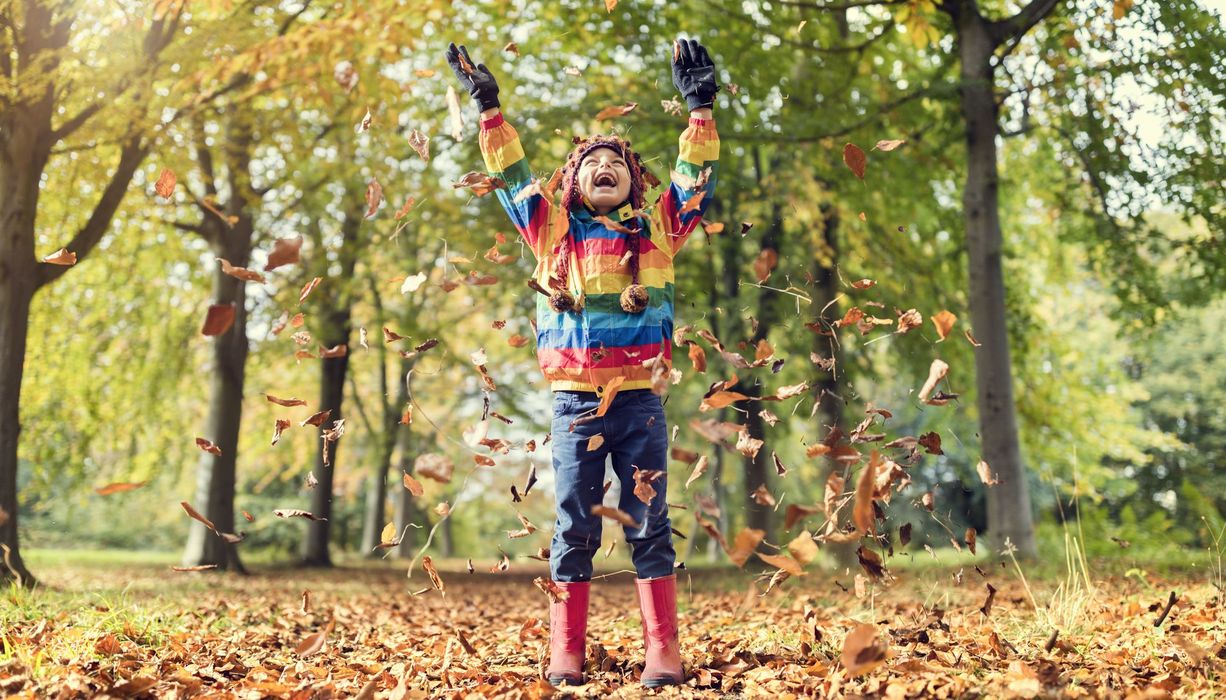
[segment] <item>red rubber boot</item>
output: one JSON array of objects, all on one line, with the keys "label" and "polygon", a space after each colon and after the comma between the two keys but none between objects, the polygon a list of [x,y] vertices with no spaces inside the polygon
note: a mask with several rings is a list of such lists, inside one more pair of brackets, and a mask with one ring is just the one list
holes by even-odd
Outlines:
[{"label": "red rubber boot", "polygon": [[550,603],[550,662],[546,675],[547,682],[556,687],[563,685],[581,685],[585,682],[584,667],[590,582],[555,582],[556,586],[569,594],[566,600]]},{"label": "red rubber boot", "polygon": [[676,596],[676,575],[651,579],[635,579],[642,617],[646,658],[641,680],[645,686],[653,688],[681,684],[684,679],[678,639]]}]

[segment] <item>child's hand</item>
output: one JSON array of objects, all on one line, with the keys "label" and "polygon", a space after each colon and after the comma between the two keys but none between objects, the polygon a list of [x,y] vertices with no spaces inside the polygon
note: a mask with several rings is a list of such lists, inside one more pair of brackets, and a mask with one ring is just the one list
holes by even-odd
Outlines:
[{"label": "child's hand", "polygon": [[716,69],[706,49],[696,40],[677,39],[674,44],[672,70],[674,85],[686,99],[687,105],[691,111],[702,108],[709,108],[713,106],[714,98],[719,89],[716,79]]},{"label": "child's hand", "polygon": [[449,44],[446,54],[447,62],[455,74],[463,89],[467,91],[477,103],[482,112],[500,107],[500,103],[497,97],[499,90],[496,80],[484,64],[474,64],[469,56],[465,46],[457,47],[454,42]]}]

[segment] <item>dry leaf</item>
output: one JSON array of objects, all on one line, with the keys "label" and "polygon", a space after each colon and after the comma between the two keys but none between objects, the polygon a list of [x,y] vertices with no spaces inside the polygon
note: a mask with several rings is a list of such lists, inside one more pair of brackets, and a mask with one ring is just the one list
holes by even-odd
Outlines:
[{"label": "dry leaf", "polygon": [[876,627],[871,624],[860,624],[845,638],[840,659],[849,677],[856,677],[864,674],[872,670],[886,661],[888,657],[888,640],[878,641]]},{"label": "dry leaf", "polygon": [[62,248],[57,251],[41,259],[43,263],[65,266],[71,266],[77,263],[77,257],[75,253],[69,251],[65,248]]},{"label": "dry leaf", "polygon": [[267,262],[263,269],[269,271],[285,265],[296,263],[300,260],[300,252],[304,239],[299,236],[294,238],[280,238],[275,240],[273,251],[269,254]]},{"label": "dry leaf", "polygon": [[843,160],[847,167],[860,179],[863,181],[867,164],[866,155],[859,147],[851,143],[847,143],[844,147],[843,154]]},{"label": "dry leaf", "polygon": [[[429,142],[430,138],[418,129],[414,128],[410,133],[408,137],[408,143],[413,150],[426,162],[430,161]],[[404,215],[398,213],[397,219]],[[410,197],[410,205],[412,200]]]},{"label": "dry leaf", "polygon": [[233,324],[236,316],[236,306],[232,303],[214,304],[209,306],[201,332],[205,336],[218,336],[227,332]]},{"label": "dry leaf", "polygon": [[222,452],[220,448],[210,441],[200,437],[196,437],[195,440],[196,445],[202,450],[210,454],[217,456],[221,456]]},{"label": "dry leaf", "polygon": [[880,140],[875,144],[874,149],[886,152],[894,150],[905,143],[906,143],[906,139],[898,139],[896,140]]},{"label": "dry leaf", "polygon": [[957,320],[957,316],[946,310],[944,310],[932,316],[931,319],[939,336],[938,342],[945,340]]},{"label": "dry leaf", "polygon": [[599,111],[594,118],[597,122],[612,118],[624,116],[637,109],[638,103],[632,102],[628,102],[621,105],[616,105],[607,107]]},{"label": "dry leaf", "polygon": [[376,178],[372,177],[369,181],[367,187],[365,200],[367,205],[367,209],[364,218],[369,219],[375,216],[383,200],[383,188],[378,182]]},{"label": "dry leaf", "polygon": [[628,527],[635,528],[642,527],[630,515],[619,509],[600,504],[596,504],[591,507],[591,513],[600,516],[607,517]]},{"label": "dry leaf", "polygon": [[929,375],[919,393],[918,398],[921,403],[929,403],[929,395],[940,381],[945,378],[949,370],[949,365],[945,362],[939,359],[934,359],[930,366],[930,370]]},{"label": "dry leaf", "polygon": [[176,174],[170,168],[164,168],[155,184],[155,190],[156,194],[164,199],[170,199],[174,192],[177,182]]},{"label": "dry leaf", "polygon": [[119,482],[111,483],[95,489],[96,493],[101,496],[105,496],[130,491],[144,486],[149,482],[145,481],[139,482]]}]

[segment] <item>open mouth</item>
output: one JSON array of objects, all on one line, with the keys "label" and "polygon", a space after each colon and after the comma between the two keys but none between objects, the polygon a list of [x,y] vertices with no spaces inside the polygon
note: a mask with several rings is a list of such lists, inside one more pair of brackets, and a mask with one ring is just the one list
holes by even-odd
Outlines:
[{"label": "open mouth", "polygon": [[617,179],[616,176],[610,173],[603,173],[596,175],[593,181],[593,185],[597,187],[616,187],[617,183]]}]

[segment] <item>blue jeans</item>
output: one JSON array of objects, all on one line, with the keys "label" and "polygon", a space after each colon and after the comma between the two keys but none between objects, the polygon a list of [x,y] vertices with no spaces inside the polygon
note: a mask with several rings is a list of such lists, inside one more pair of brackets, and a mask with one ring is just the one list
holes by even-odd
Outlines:
[{"label": "blue jeans", "polygon": [[[672,575],[675,559],[667,502],[667,479],[664,474],[651,484],[657,493],[647,505],[634,492],[633,469],[665,471],[667,467],[668,435],[661,399],[647,389],[621,391],[615,396],[606,414],[570,428],[572,421],[582,415],[593,416],[600,400],[594,392],[557,391],[554,395],[552,434],[557,518],[550,553],[552,580],[563,582],[590,581],[593,569],[592,560],[601,545],[602,517],[591,512],[592,505],[602,504],[606,456],[611,454],[613,470],[621,486],[618,508],[628,514],[639,527],[622,526],[632,550],[632,559],[639,578],[654,578]],[[594,449],[588,449],[590,439],[599,433],[604,441]]]}]

